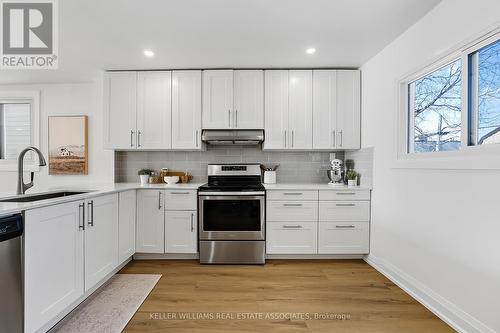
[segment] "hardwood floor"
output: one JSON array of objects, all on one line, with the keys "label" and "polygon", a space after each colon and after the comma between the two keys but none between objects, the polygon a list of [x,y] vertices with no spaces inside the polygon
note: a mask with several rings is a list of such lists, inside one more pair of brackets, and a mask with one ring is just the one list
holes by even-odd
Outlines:
[{"label": "hardwood floor", "polygon": [[[454,332],[450,327],[362,260],[321,260],[301,261],[269,260],[265,266],[241,266],[199,265],[197,261],[132,261],[120,273],[162,273],[162,277],[154,289],[128,324],[124,332],[307,332],[407,332]],[[331,318],[315,319],[315,314],[327,315]],[[186,320],[180,316],[190,316]]]}]

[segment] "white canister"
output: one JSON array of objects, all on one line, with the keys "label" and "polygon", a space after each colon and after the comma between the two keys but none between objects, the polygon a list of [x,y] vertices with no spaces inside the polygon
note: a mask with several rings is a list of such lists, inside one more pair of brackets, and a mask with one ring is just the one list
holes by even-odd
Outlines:
[{"label": "white canister", "polygon": [[276,182],[276,171],[264,171],[264,183],[267,184],[275,184]]},{"label": "white canister", "polygon": [[149,180],[149,175],[140,175],[140,179],[141,185],[144,185],[148,184]]},{"label": "white canister", "polygon": [[357,185],[357,177],[356,179],[350,180],[348,180],[348,187],[356,187]]}]

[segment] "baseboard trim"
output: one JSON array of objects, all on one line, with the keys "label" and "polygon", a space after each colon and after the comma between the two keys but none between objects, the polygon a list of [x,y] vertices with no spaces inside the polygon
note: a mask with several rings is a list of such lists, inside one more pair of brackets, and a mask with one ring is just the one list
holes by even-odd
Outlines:
[{"label": "baseboard trim", "polygon": [[189,260],[191,259],[195,260],[199,259],[199,253],[187,254],[164,254],[158,253],[160,254],[150,253],[136,253],[133,257],[134,260]]},{"label": "baseboard trim", "polygon": [[363,258],[368,264],[385,276],[399,287],[458,332],[469,333],[495,333],[495,331],[438,294],[412,277],[405,273],[386,261],[376,257],[371,254]]},{"label": "baseboard trim", "polygon": [[344,255],[340,254],[336,255],[330,254],[266,254],[266,259],[284,259],[297,260],[301,260],[336,259],[363,259],[363,255]]}]

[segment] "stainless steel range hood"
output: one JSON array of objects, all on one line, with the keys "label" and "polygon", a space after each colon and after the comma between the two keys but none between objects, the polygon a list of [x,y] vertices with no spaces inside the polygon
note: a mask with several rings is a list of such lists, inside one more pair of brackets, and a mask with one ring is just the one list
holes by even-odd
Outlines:
[{"label": "stainless steel range hood", "polygon": [[208,144],[215,145],[258,145],[264,141],[264,130],[203,130],[201,139]]}]

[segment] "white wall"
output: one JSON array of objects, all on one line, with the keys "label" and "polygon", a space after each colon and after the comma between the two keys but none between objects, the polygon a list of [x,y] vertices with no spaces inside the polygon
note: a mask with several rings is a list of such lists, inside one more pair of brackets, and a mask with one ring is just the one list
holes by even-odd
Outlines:
[{"label": "white wall", "polygon": [[396,168],[394,161],[397,134],[395,118],[398,112],[397,81],[467,39],[500,23],[500,0],[444,0],[422,19],[362,67],[362,118],[362,141],[364,147],[375,146],[374,158],[371,251],[369,261],[397,279],[436,310],[467,331],[500,331],[500,170],[454,170],[451,164],[449,170]]},{"label": "white wall", "polygon": [[[1,85],[0,90],[12,90],[16,91],[29,90],[39,90],[41,94],[40,119],[40,148],[48,162],[48,116],[61,115],[89,115],[89,130],[88,134],[89,146],[89,174],[78,176],[60,176],[48,175],[48,167],[42,167],[39,172],[35,172],[35,187],[30,191],[36,191],[52,187],[70,185],[113,182],[114,164],[113,152],[103,150],[102,145],[102,81],[98,81],[91,83],[65,84],[25,85]],[[17,184],[17,171],[0,171],[0,193],[8,192],[15,193]],[[29,175],[25,173],[25,182],[29,182]]]}]

